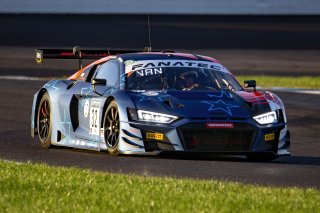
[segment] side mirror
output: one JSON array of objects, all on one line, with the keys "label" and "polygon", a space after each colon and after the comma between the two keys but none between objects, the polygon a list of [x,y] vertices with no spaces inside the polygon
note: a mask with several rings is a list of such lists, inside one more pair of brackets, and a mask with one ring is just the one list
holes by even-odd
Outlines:
[{"label": "side mirror", "polygon": [[97,93],[96,90],[96,85],[99,85],[106,86],[107,81],[105,80],[107,79],[98,79],[92,78],[91,80],[92,90]]},{"label": "side mirror", "polygon": [[245,88],[249,88],[253,87],[255,92],[256,90],[256,81],[254,80],[247,80],[245,81],[244,82],[244,86]]}]

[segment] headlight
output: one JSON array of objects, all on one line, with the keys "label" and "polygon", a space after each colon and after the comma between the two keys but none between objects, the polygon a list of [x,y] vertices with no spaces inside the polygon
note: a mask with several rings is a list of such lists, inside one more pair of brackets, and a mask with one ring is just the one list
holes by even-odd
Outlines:
[{"label": "headlight", "polygon": [[137,111],[138,115],[138,120],[150,122],[165,123],[170,123],[177,119],[178,117],[170,115],[158,113],[147,111],[139,110]]},{"label": "headlight", "polygon": [[277,115],[275,111],[271,111],[273,112],[270,112],[263,114],[253,117],[259,124],[270,124],[278,122],[278,120]]}]

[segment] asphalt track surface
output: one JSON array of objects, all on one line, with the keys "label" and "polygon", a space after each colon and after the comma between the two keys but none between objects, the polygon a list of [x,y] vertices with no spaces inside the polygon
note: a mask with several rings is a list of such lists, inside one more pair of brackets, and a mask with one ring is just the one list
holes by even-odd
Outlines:
[{"label": "asphalt track surface", "polygon": [[33,81],[22,81],[6,80],[0,84],[1,97],[0,112],[1,121],[0,128],[0,158],[9,160],[39,162],[62,166],[73,166],[95,170],[112,172],[131,173],[147,176],[152,175],[191,178],[228,180],[265,185],[309,187],[315,187],[320,189],[320,145],[318,136],[320,131],[319,107],[320,101],[319,95],[311,95],[288,93],[277,93],[284,101],[287,108],[289,127],[292,134],[292,157],[282,157],[273,162],[262,163],[250,162],[240,157],[222,157],[200,158],[190,156],[184,157],[175,157],[171,156],[157,157],[125,156],[111,156],[104,152],[87,151],[67,148],[58,148],[44,149],[30,137],[30,114],[33,94],[45,82]]},{"label": "asphalt track surface", "polygon": [[[30,137],[30,116],[33,94],[46,82],[36,81],[2,80],[0,86],[0,158],[10,160],[26,162],[42,162],[50,165],[73,166],[101,171],[138,174],[145,176],[166,176],[182,178],[216,179],[271,186],[283,186],[314,187],[320,190],[320,143],[319,139],[320,125],[320,100],[319,95],[288,93],[282,92],[277,93],[283,100],[286,107],[289,126],[291,133],[291,148],[292,156],[280,158],[272,162],[251,162],[242,157],[208,157],[202,158],[191,156],[180,157],[170,156],[145,157],[137,156],[111,156],[104,152],[98,152],[56,147],[49,149],[44,149]],[[208,44],[213,45],[218,44],[222,48],[280,48],[290,49],[293,41],[302,40],[296,49],[317,49],[319,44],[319,18],[313,19],[307,17],[286,19],[281,19],[278,24],[268,18],[264,18],[254,21],[245,21],[249,17],[238,20],[241,24],[229,24],[230,18],[224,20],[226,24],[221,25],[221,31],[214,33],[215,29],[207,35],[203,34],[207,30],[206,23],[203,18],[187,20],[191,29],[198,29],[184,35],[186,39],[181,39],[177,31],[187,32],[185,19],[170,23],[174,25],[180,22],[181,28],[172,27],[168,21],[161,21],[158,16],[151,19],[160,21],[155,26],[162,26],[174,34],[170,37],[162,37],[161,41],[155,42],[160,49],[171,45],[178,48],[195,48],[188,40],[200,31],[203,30],[201,40],[196,48],[201,49]],[[105,36],[93,33],[98,31],[88,24],[92,21],[97,21],[97,18],[78,16],[67,17],[41,16],[6,16],[0,17],[1,29],[0,40],[0,45],[4,45],[4,51],[12,49],[12,46],[23,46],[31,49],[38,46],[70,46],[84,42],[84,46],[98,47]],[[105,27],[101,21],[99,25],[105,34],[110,29],[110,43],[115,47],[121,43],[125,47],[135,48],[145,46],[144,41],[137,40],[126,28],[117,28],[123,31],[123,35],[115,39],[115,28],[117,22],[124,24],[129,27],[140,26],[134,33],[145,37],[145,31],[144,18],[132,16],[130,21],[127,16],[122,19],[114,17],[113,22],[108,24],[108,19]],[[15,60],[15,54],[7,58],[1,58],[0,75],[14,75],[16,70],[21,70],[25,64],[23,60]],[[262,29],[279,34],[279,37],[262,40],[257,39],[249,44],[243,44],[238,40],[232,41],[230,45],[224,37],[229,34],[232,39],[235,33],[241,38],[260,38],[266,32]],[[23,74],[32,76],[39,72],[32,67],[26,67]],[[220,43],[210,43],[211,33],[220,35]],[[95,40],[85,36],[83,29],[87,29],[95,36]],[[261,28],[261,20],[263,20],[268,28]],[[287,26],[292,31],[282,30],[283,26]],[[237,23],[237,18],[232,18],[232,23]],[[20,68],[9,70],[13,65]],[[203,23],[203,28],[198,27],[199,23]],[[282,39],[282,43],[273,43]],[[289,35],[293,35],[288,39],[284,39]],[[82,25],[82,30],[76,29]],[[246,36],[242,35],[244,29]],[[158,30],[160,35],[162,30]],[[130,38],[126,42],[125,38]]]}]

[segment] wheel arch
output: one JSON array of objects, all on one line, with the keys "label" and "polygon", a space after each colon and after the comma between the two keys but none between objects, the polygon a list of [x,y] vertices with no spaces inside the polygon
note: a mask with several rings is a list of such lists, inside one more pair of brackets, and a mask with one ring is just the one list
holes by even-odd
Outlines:
[{"label": "wheel arch", "polygon": [[115,97],[113,96],[109,96],[105,102],[103,107],[101,120],[100,124],[100,128],[103,128],[103,123],[104,115],[110,103],[114,100],[115,100]]},{"label": "wheel arch", "polygon": [[37,129],[37,121],[36,123],[38,115],[39,104],[43,96],[46,92],[49,92],[44,88],[42,88],[38,93],[35,106],[34,113],[34,118],[33,118],[35,122],[34,123],[34,134],[38,134]]}]

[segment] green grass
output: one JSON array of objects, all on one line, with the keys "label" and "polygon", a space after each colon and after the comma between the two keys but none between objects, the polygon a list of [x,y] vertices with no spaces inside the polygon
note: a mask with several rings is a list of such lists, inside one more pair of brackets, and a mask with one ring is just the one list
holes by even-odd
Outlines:
[{"label": "green grass", "polygon": [[317,212],[320,208],[320,191],[313,189],[285,188],[265,187],[235,183],[226,181],[206,180],[182,179],[151,177],[96,172],[72,168],[53,167],[42,164],[19,163],[0,161],[0,206],[1,212]]},{"label": "green grass", "polygon": [[269,88],[274,87],[298,88],[313,89],[320,89],[320,73],[319,76],[305,76],[295,77],[289,76],[291,77],[285,76],[266,76],[262,75],[250,76],[235,76],[242,85],[244,80],[256,80],[257,82],[257,86]]}]

